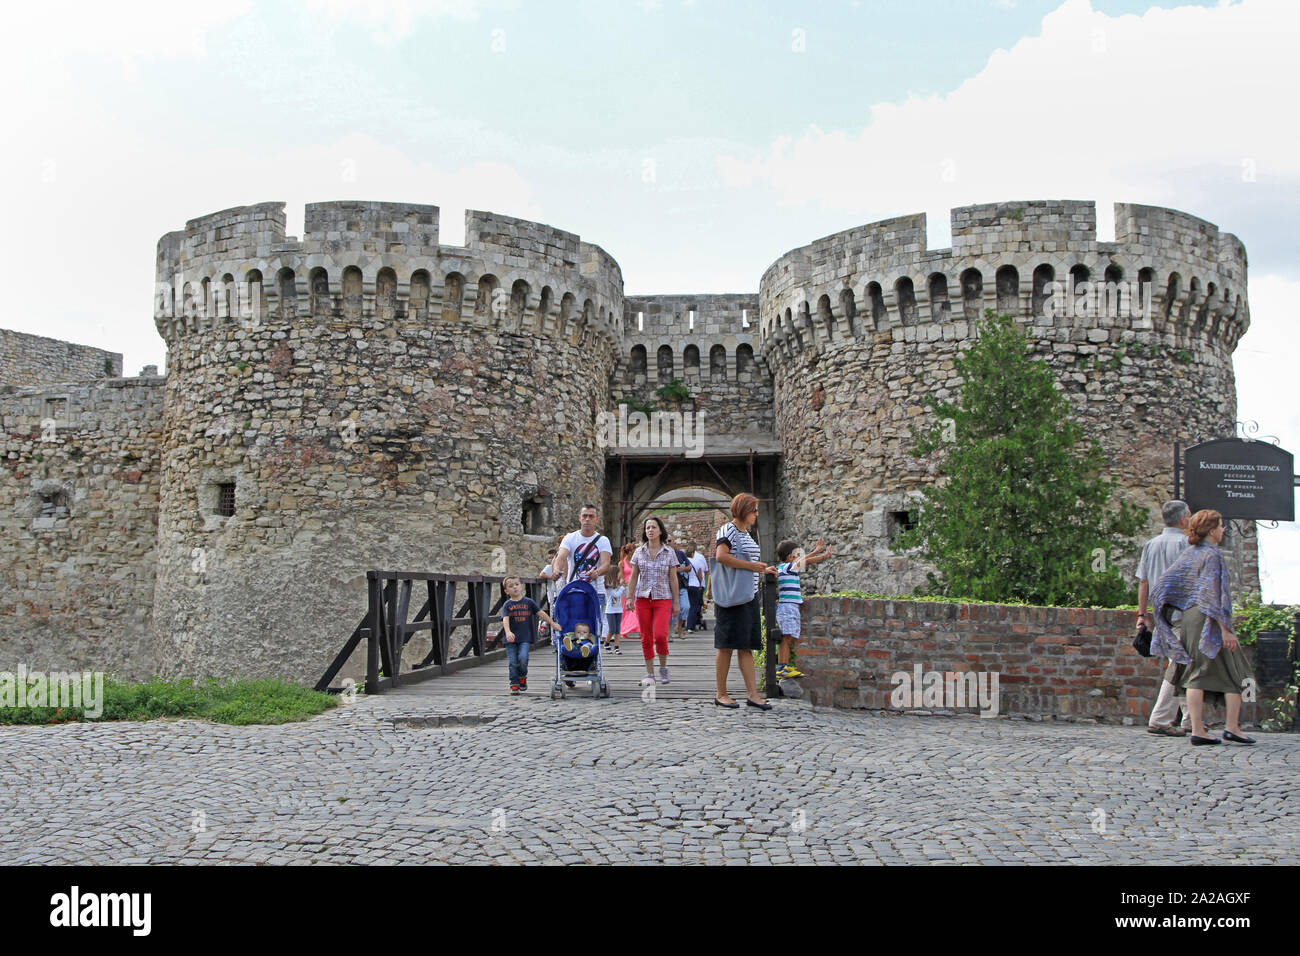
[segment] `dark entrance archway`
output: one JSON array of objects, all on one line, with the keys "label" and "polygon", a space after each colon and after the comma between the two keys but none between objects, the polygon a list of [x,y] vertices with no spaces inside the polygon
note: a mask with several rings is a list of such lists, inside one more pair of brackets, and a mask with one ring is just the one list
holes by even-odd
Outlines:
[{"label": "dark entrance archway", "polygon": [[[627,541],[635,536],[637,516],[649,512],[650,506],[669,493],[683,489],[703,489],[716,492],[719,502],[729,502],[737,493],[748,492],[759,498],[762,508],[760,526],[775,529],[778,523],[776,511],[780,452],[771,450],[709,455],[693,458],[680,453],[672,454],[651,450],[630,452],[621,449],[606,455],[606,475],[605,514],[609,516],[608,532],[614,540]],[[758,540],[765,561],[775,558],[776,539],[772,533],[759,533]]]},{"label": "dark entrance archway", "polygon": [[[607,532],[615,542],[637,539],[635,520],[674,492],[690,489],[693,497],[702,497],[726,511],[732,497],[742,492],[752,493],[761,501],[760,521],[755,535],[763,561],[773,565],[782,517],[778,510],[781,452],[774,442],[769,446],[693,457],[660,449],[610,449],[606,454],[605,514],[608,518]],[[709,698],[714,692],[712,639],[705,635],[685,640],[684,645],[674,644],[671,656],[677,669],[673,683],[656,688],[657,693],[674,696]],[[776,588],[774,581],[760,588],[766,621],[775,621]],[[775,677],[775,654],[768,653],[765,684],[770,696],[781,696]],[[734,683],[739,676],[734,667],[729,680]],[[713,549],[710,541],[706,553]]]}]

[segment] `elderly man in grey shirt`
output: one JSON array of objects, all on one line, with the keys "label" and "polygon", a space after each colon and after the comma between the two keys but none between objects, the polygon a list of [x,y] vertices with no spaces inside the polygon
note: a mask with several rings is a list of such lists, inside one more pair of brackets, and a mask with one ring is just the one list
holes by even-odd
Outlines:
[{"label": "elderly man in grey shirt", "polygon": [[[1166,503],[1162,509],[1162,517],[1166,526],[1160,535],[1147,542],[1143,547],[1136,574],[1139,582],[1138,595],[1138,623],[1152,628],[1153,620],[1147,612],[1150,593],[1169,567],[1176,561],[1187,545],[1186,529],[1190,519],[1190,510],[1186,502],[1175,500]],[[1177,712],[1181,705],[1185,718],[1188,713],[1184,698],[1177,697],[1175,685],[1164,680],[1149,720],[1148,733],[1177,737],[1185,736],[1185,731],[1174,724]]]}]

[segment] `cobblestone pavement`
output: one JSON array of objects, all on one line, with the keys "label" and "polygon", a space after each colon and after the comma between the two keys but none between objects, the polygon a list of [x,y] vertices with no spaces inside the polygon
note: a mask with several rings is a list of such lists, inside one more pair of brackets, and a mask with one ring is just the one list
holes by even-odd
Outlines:
[{"label": "cobblestone pavement", "polygon": [[700,701],[550,700],[536,693],[524,698],[363,699],[310,721],[276,727],[239,728],[189,721],[0,728],[0,863],[110,863],[669,862],[775,864],[795,862],[1090,863],[1300,862],[1300,817],[1293,785],[1300,762],[1300,737],[1259,734],[1257,747],[1196,748],[1134,728],[957,717],[892,717],[815,711],[784,700],[771,712],[723,710]]}]

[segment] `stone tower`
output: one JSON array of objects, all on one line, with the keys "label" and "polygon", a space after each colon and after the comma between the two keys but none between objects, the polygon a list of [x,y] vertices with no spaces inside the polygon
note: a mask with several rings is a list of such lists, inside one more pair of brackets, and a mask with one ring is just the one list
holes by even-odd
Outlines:
[{"label": "stone tower", "polygon": [[268,674],[313,681],[364,608],[364,568],[427,568],[466,573],[537,572],[563,520],[602,495],[603,470],[594,435],[595,412],[605,405],[623,313],[621,269],[602,249],[552,227],[477,211],[466,213],[466,247],[440,246],[435,206],[365,202],[308,204],[303,240],[286,236],[282,202],[229,209],[191,221],[158,242],[156,323],[169,348],[158,530],[158,565],[153,622],[156,659],[165,674]]},{"label": "stone tower", "polygon": [[[1172,492],[1173,445],[1233,435],[1237,404],[1231,353],[1249,325],[1245,251],[1238,238],[1183,212],[1139,205],[1115,204],[1115,242],[1098,242],[1091,202],[1041,201],[977,205],[952,210],[952,248],[928,250],[924,214],[883,221],[841,232],[785,254],[764,272],[760,289],[760,354],[774,374],[777,438],[783,448],[782,533],[826,537],[841,556],[826,566],[824,586],[905,594],[924,581],[924,568],[890,551],[889,541],[906,520],[906,510],[934,475],[910,454],[910,425],[929,422],[926,400],[952,398],[958,383],[952,360],[968,343],[986,308],[1015,316],[1054,372],[1088,434],[1102,443],[1122,495],[1155,513]],[[1234,581],[1243,591],[1259,589],[1253,537],[1226,545],[1234,555]]]}]

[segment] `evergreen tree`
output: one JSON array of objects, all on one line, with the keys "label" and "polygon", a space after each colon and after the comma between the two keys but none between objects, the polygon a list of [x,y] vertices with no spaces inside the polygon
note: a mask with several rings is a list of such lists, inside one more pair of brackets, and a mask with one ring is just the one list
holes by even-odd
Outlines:
[{"label": "evergreen tree", "polygon": [[918,549],[919,555],[935,565],[939,574],[930,574],[931,593],[985,600],[1073,606],[1112,606],[1133,602],[1132,588],[1119,571],[1117,560],[1132,553],[1134,539],[1146,521],[1141,509],[1123,501],[1115,511],[1108,506],[1115,483],[1104,477],[1106,461],[1099,443],[1086,440],[1048,366],[1031,358],[1032,345],[1009,316],[996,316],[988,309],[976,343],[954,362],[962,381],[958,404],[930,402],[937,419],[927,432],[912,429],[918,458],[938,454],[941,480],[927,489],[911,526],[894,540],[894,550]]}]

